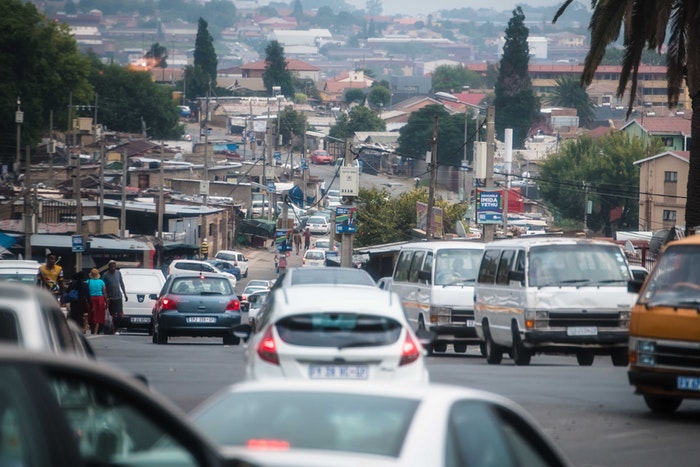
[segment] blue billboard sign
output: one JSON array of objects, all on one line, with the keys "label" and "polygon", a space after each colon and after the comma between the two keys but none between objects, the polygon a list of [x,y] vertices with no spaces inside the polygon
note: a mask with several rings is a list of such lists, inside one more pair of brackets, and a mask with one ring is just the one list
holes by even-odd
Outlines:
[{"label": "blue billboard sign", "polygon": [[357,207],[343,207],[339,206],[334,209],[336,209],[336,233],[339,234],[356,233],[356,221]]},{"label": "blue billboard sign", "polygon": [[476,192],[476,200],[477,222],[481,224],[498,224],[503,222],[503,190],[492,188],[478,188]]}]

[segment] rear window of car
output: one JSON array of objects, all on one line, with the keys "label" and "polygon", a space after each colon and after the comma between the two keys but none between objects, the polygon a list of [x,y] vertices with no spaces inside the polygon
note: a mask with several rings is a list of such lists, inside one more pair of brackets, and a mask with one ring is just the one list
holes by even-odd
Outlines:
[{"label": "rear window of car", "polygon": [[174,268],[181,270],[198,271],[211,272],[216,272],[213,267],[212,267],[207,264],[193,263],[181,262],[179,263],[175,263]]},{"label": "rear window of car", "polygon": [[316,251],[308,250],[305,255],[306,259],[315,260],[324,260],[325,256],[323,251]]},{"label": "rear window of car", "polygon": [[326,219],[323,217],[318,216],[316,217],[310,217],[307,222],[313,224],[324,224],[326,223]]},{"label": "rear window of car", "polygon": [[394,343],[399,339],[403,326],[397,321],[388,317],[367,314],[324,312],[293,315],[280,319],[276,324],[277,331],[281,339],[288,344],[312,347],[364,347],[390,345]]},{"label": "rear window of car", "polygon": [[19,343],[19,328],[16,315],[13,311],[5,309],[0,309],[0,343],[8,343],[15,344]]},{"label": "rear window of car", "polygon": [[364,285],[375,287],[376,284],[367,272],[356,269],[344,268],[335,268],[316,270],[310,270],[307,268],[302,268],[302,270],[297,270],[293,272],[291,280],[291,285],[333,284]]},{"label": "rear window of car", "polygon": [[215,256],[215,258],[220,259],[231,261],[233,261],[237,260],[237,255],[232,253],[220,252],[218,252]]},{"label": "rear window of car", "polygon": [[210,277],[180,277],[173,280],[170,290],[171,293],[178,295],[233,295],[234,292],[228,279],[224,278]]}]

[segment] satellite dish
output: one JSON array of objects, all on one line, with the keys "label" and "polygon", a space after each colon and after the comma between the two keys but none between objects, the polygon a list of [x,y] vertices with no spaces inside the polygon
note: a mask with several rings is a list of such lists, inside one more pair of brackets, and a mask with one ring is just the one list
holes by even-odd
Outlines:
[{"label": "satellite dish", "polygon": [[653,234],[649,242],[649,249],[654,255],[658,254],[661,248],[666,242],[669,232],[668,230],[659,230]]}]

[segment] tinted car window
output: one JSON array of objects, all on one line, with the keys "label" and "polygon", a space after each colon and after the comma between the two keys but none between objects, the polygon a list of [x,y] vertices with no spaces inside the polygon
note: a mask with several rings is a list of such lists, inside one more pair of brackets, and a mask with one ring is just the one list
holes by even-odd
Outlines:
[{"label": "tinted car window", "polygon": [[509,281],[508,277],[511,270],[513,266],[513,262],[515,254],[515,250],[505,250],[502,254],[499,263],[496,280],[496,283],[500,285],[508,285]]},{"label": "tinted car window", "polygon": [[291,281],[291,285],[318,284],[348,284],[376,286],[371,277],[364,271],[356,270],[345,268],[335,268],[327,269],[324,268],[315,270],[310,269],[302,270],[295,270],[292,275]]},{"label": "tinted car window", "polygon": [[19,343],[19,328],[16,315],[12,310],[0,309],[0,342],[17,344],[15,343]]},{"label": "tinted car window", "polygon": [[409,276],[408,280],[411,282],[417,282],[420,269],[421,269],[423,260],[425,255],[425,251],[416,251],[413,258],[409,272]]},{"label": "tinted car window", "polygon": [[327,313],[313,313],[296,315],[283,318],[276,323],[276,328],[280,337],[284,342],[295,345],[314,347],[372,346],[389,345],[394,343],[398,340],[402,330],[402,325],[396,320],[381,316],[345,313],[325,312]]},{"label": "tinted car window", "polygon": [[225,278],[209,277],[202,278],[196,277],[181,277],[173,280],[171,290],[172,294],[183,295],[230,295],[234,293],[229,281]]},{"label": "tinted car window", "polygon": [[394,277],[394,281],[407,281],[413,254],[413,251],[402,251],[397,262],[396,270]]},{"label": "tinted car window", "polygon": [[485,250],[480,268],[478,278],[478,283],[492,284],[494,283],[500,254],[500,250]]}]

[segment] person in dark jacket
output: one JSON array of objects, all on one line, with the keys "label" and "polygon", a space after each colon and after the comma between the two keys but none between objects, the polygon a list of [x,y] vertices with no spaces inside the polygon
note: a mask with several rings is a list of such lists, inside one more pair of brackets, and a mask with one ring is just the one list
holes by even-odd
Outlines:
[{"label": "person in dark jacket", "polygon": [[91,306],[90,301],[89,289],[87,284],[85,281],[85,276],[83,272],[79,270],[73,277],[70,284],[69,290],[77,290],[78,296],[77,300],[70,303],[68,317],[74,321],[83,331],[85,334],[87,323],[87,316]]}]

